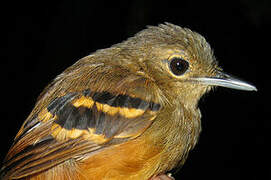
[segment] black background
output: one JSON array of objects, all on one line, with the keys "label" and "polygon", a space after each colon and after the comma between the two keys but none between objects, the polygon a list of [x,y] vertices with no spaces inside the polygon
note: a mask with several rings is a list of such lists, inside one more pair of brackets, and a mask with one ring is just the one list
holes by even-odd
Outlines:
[{"label": "black background", "polygon": [[6,5],[1,5],[1,102],[1,159],[3,159],[11,144],[13,139],[21,125],[33,108],[35,100],[44,87],[56,76],[79,59],[98,49],[105,48],[113,44],[120,42],[149,25],[155,25],[165,22],[169,22],[189,28],[202,34],[211,45],[219,62],[225,71],[251,82],[258,87],[258,92],[246,92],[220,88],[204,97],[199,104],[203,115],[202,122],[203,129],[199,143],[191,153],[184,167],[175,175],[176,179],[195,179],[199,178],[214,179],[258,179],[270,177],[270,159],[267,147],[267,136],[271,128],[268,104],[270,99],[267,95],[269,82],[270,38],[271,1],[266,0],[262,1],[256,0],[247,1],[243,0],[229,1],[177,1],[137,0],[117,2],[118,1],[60,1],[50,2],[44,1],[28,2],[24,1],[20,3],[13,1]]}]

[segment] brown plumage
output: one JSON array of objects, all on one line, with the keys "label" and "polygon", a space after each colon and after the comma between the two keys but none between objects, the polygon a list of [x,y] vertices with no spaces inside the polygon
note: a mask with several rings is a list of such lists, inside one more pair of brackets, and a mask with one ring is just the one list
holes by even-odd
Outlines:
[{"label": "brown plumage", "polygon": [[245,90],[256,90],[255,87],[224,74],[218,66],[209,45],[202,36],[188,29],[182,28],[166,22],[157,27],[151,26],[125,41],[106,49],[99,50],[92,54],[81,59],[58,76],[48,85],[40,96],[33,110],[20,129],[7,155],[1,170],[1,176],[3,180],[24,178],[30,180],[87,179],[119,179],[149,179],[160,175],[185,162],[188,153],[196,144],[201,130],[200,119],[201,115],[197,105],[199,98],[214,86],[221,86]]}]

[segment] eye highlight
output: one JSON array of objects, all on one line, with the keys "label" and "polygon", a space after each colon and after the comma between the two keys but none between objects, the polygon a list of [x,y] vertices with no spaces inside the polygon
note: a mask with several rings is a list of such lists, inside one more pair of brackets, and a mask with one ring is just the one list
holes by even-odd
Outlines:
[{"label": "eye highlight", "polygon": [[185,60],[179,57],[176,57],[172,58],[169,64],[170,69],[173,74],[177,76],[183,75],[188,69],[189,67],[189,63]]}]

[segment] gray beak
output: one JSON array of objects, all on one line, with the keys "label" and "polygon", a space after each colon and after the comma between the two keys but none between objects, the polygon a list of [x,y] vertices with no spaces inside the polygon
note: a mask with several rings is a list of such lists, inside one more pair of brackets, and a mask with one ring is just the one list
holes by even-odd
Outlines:
[{"label": "gray beak", "polygon": [[201,77],[193,79],[202,84],[217,86],[221,86],[223,87],[230,88],[239,90],[252,91],[257,91],[257,88],[254,86],[246,82],[232,76],[220,71],[218,71],[216,76],[214,77]]}]

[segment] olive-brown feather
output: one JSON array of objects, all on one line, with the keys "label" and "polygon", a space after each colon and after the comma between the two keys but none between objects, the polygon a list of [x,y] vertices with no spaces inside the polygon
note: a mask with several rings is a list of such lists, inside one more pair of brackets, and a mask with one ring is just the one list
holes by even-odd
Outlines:
[{"label": "olive-brown feather", "polygon": [[[99,50],[86,57],[82,58],[59,75],[50,83],[40,95],[34,108],[20,129],[7,155],[0,173],[0,177],[4,180],[24,178],[30,180],[87,179],[104,180],[109,179],[126,180],[149,179],[164,173],[185,162],[189,151],[196,145],[201,129],[200,119],[201,114],[198,108],[198,100],[214,85],[226,86],[224,81],[209,85],[206,81],[214,83],[214,79],[221,78],[221,71],[209,45],[202,36],[188,29],[168,23],[157,26],[151,26],[123,42],[106,49]],[[243,84],[243,89],[257,90],[254,86]],[[237,85],[230,82],[229,87],[241,88]]]}]

